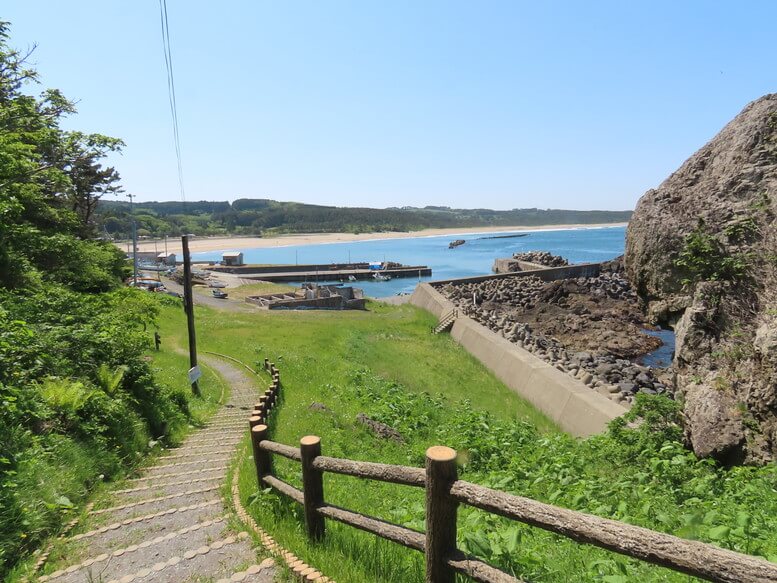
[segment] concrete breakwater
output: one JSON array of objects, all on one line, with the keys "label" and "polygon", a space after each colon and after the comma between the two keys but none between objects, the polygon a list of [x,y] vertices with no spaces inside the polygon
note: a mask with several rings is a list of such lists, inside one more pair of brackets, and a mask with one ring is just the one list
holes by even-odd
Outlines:
[{"label": "concrete breakwater", "polygon": [[233,266],[213,266],[208,269],[214,272],[224,272],[239,275],[244,278],[272,282],[327,281],[347,281],[351,278],[358,280],[370,280],[376,273],[393,278],[416,277],[427,277],[432,275],[432,270],[427,266],[409,266],[387,261],[381,269],[375,269],[368,263],[324,264],[290,265],[255,265]]},{"label": "concrete breakwater", "polygon": [[[651,368],[637,364],[628,359],[607,354],[609,346],[605,344],[594,350],[569,350],[565,344],[534,329],[521,319],[520,309],[531,308],[543,302],[559,304],[563,301],[559,288],[549,288],[534,274],[525,277],[478,283],[440,286],[439,290],[465,314],[517,345],[543,359],[616,402],[630,405],[639,391],[655,394],[670,393],[666,384],[656,378]],[[617,273],[602,272],[595,277],[579,278],[575,281],[575,287],[593,296],[624,302],[635,302],[635,297],[626,280]],[[649,340],[645,335],[634,334],[621,339],[618,346],[612,346],[613,350],[623,349],[632,352]],[[519,308],[513,312],[504,310],[505,306]],[[573,311],[584,310],[582,306],[573,306]],[[548,292],[556,294],[556,297],[548,297]],[[473,296],[478,299],[477,305],[473,301]],[[555,317],[549,313],[548,318]]]},{"label": "concrete breakwater", "polygon": [[[577,379],[470,318],[464,315],[456,319],[451,330],[451,336],[489,369],[510,388],[547,415],[565,431],[574,436],[585,437],[602,432],[611,420],[625,413],[627,409],[622,405],[593,390]],[[430,312],[439,318],[456,308],[455,304],[446,298],[432,285],[424,283],[417,286],[411,298],[411,303]]]},{"label": "concrete breakwater", "polygon": [[530,251],[526,252],[514,253],[511,258],[506,258],[496,259],[492,268],[495,273],[509,273],[521,271],[527,271],[552,267],[561,267],[569,265],[568,261],[563,257],[554,255],[548,252],[540,251]]},{"label": "concrete breakwater", "polygon": [[[632,329],[639,330],[638,324],[626,320],[618,334],[606,330],[599,336],[598,330],[609,327],[607,322],[598,321],[601,313],[589,313],[589,309],[572,298],[586,297],[595,306],[601,304],[606,314],[610,306],[616,306],[609,318],[634,318],[635,297],[626,280],[611,264],[590,264],[549,268],[505,274],[436,282],[418,287],[410,302],[441,317],[456,309],[459,315],[450,333],[507,384],[542,410],[573,435],[587,435],[603,430],[607,422],[630,407],[637,392],[671,394],[671,388],[656,376],[651,368],[637,364],[628,358],[617,356],[618,352],[639,353],[655,339],[639,334],[631,334]],[[543,327],[553,329],[558,320],[564,320],[562,329],[571,321],[573,335],[581,323],[599,329],[579,331],[588,343],[603,340],[595,349],[576,349],[541,331]],[[568,409],[570,396],[581,391],[588,396],[581,402],[578,396],[571,400],[579,410]],[[523,320],[535,318],[539,329]],[[613,409],[607,402],[618,406]]]}]

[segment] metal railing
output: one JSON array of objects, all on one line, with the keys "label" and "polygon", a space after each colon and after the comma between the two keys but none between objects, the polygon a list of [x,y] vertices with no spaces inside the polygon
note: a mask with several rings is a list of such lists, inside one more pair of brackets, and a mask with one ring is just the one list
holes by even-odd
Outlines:
[{"label": "metal railing", "polygon": [[454,323],[458,316],[458,308],[454,308],[441,317],[437,325],[430,327],[430,332],[433,334],[437,334],[443,331],[447,328],[453,323]]}]

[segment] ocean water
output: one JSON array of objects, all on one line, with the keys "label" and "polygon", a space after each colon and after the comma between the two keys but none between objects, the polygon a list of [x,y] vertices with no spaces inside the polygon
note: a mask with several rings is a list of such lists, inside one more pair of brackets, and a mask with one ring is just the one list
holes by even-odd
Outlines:
[{"label": "ocean water", "polygon": [[[594,262],[608,260],[623,254],[625,243],[625,226],[614,227],[562,229],[551,229],[539,231],[508,231],[497,233],[472,233],[398,239],[375,239],[366,241],[267,248],[251,248],[229,249],[243,251],[245,263],[312,264],[341,263],[351,261],[393,261],[411,265],[426,265],[432,268],[432,277],[420,277],[420,281],[489,274],[495,259],[509,257],[516,252],[536,250],[549,252],[567,258],[571,263]],[[419,281],[419,277],[394,279],[386,282],[358,281],[354,285],[363,289],[369,297],[383,297],[412,292]],[[221,260],[221,255],[224,250],[191,254],[194,260]],[[519,233],[528,232],[526,237],[501,239],[481,239],[488,236]],[[466,239],[466,244],[453,249],[448,249],[448,243],[456,239]]]}]

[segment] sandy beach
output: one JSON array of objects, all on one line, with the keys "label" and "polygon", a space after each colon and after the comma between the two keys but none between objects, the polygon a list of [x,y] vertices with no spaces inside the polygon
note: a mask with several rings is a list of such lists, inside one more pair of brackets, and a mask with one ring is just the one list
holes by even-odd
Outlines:
[{"label": "sandy beach", "polygon": [[[190,239],[190,252],[201,252],[225,250],[239,250],[304,245],[391,239],[440,236],[445,235],[465,235],[471,233],[484,233],[522,231],[555,230],[583,228],[595,228],[624,226],[628,223],[607,223],[605,224],[580,224],[529,226],[512,226],[457,228],[427,229],[410,232],[383,232],[354,234],[350,233],[323,233],[282,235],[270,237],[197,237]],[[145,252],[164,249],[164,242],[160,240],[144,240],[138,242],[138,251]],[[169,252],[181,253],[181,242],[179,237],[168,237],[167,248]],[[126,250],[127,242],[115,242],[121,248]]]}]

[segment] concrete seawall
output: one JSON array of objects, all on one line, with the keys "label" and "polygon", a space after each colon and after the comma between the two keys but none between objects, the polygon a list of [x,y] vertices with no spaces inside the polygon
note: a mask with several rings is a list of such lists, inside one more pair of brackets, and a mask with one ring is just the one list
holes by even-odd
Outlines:
[{"label": "concrete seawall", "polygon": [[[460,316],[453,325],[451,336],[497,376],[501,381],[544,413],[568,433],[577,437],[585,437],[603,432],[608,422],[626,412],[625,408],[593,390],[581,382],[466,316]],[[428,283],[418,285],[410,300],[411,303],[432,313],[438,318],[452,310],[455,306]],[[571,267],[591,269],[598,274],[598,264],[589,264],[582,266],[573,266],[543,270],[557,272],[549,275],[557,275]],[[480,281],[500,276],[488,276],[448,281]],[[548,280],[579,276],[580,269],[562,277],[549,277]],[[536,275],[540,277],[541,272],[520,272],[506,276]]]},{"label": "concrete seawall", "polygon": [[[428,283],[434,284],[457,283],[476,283],[487,280],[515,277],[522,277],[535,276],[544,281],[551,281],[561,279],[584,277],[595,277],[599,275],[600,271],[600,263],[585,263],[559,267],[554,267],[515,272],[483,275],[452,279],[436,280]],[[527,266],[532,264],[525,263]]]}]

